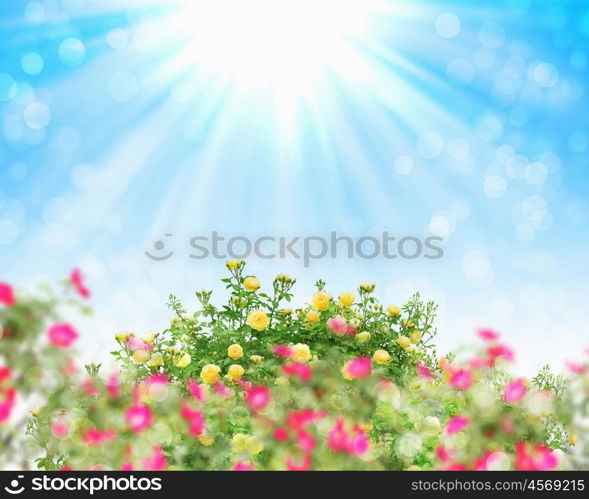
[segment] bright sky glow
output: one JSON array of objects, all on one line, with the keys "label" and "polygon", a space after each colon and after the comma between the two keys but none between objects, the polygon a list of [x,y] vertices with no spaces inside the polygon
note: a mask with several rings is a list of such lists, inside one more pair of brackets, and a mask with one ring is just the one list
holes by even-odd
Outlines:
[{"label": "bright sky glow", "polygon": [[377,2],[370,0],[361,2],[350,0],[251,0],[246,2],[238,0],[217,0],[213,2],[202,0],[190,1],[184,0],[177,14],[169,18],[170,26],[187,37],[188,43],[179,58],[189,65],[200,65],[241,81],[251,83],[270,82],[284,84],[288,82],[304,80],[316,75],[322,68],[339,64],[341,60],[351,56],[354,41],[366,33],[371,16],[377,12]]}]

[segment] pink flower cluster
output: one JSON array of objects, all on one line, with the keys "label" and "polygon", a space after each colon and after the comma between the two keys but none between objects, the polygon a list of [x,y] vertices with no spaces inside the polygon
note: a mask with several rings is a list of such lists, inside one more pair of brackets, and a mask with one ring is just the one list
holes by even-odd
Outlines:
[{"label": "pink flower cluster", "polygon": [[302,453],[302,457],[298,462],[291,456],[287,456],[285,465],[289,471],[305,471],[310,470],[313,463],[312,454],[318,444],[309,431],[308,426],[321,419],[327,415],[324,411],[319,412],[308,409],[298,411],[294,410],[289,412],[287,415],[284,426],[279,426],[274,429],[273,436],[275,441],[282,443],[294,442]]},{"label": "pink flower cluster", "polygon": [[6,422],[10,417],[16,401],[16,392],[12,385],[12,375],[11,370],[5,366],[0,368],[0,424]]},{"label": "pink flower cluster", "polygon": [[308,364],[304,363],[298,363],[294,362],[283,365],[283,371],[286,375],[290,376],[294,376],[298,377],[301,381],[306,382],[311,381],[312,377],[312,369]]},{"label": "pink flower cluster", "polygon": [[344,367],[345,372],[353,379],[359,379],[364,378],[372,374],[372,362],[371,358],[367,357],[357,357],[347,363]]},{"label": "pink flower cluster", "polygon": [[15,299],[14,292],[12,286],[6,283],[0,281],[0,303],[9,307],[13,306],[15,303]]},{"label": "pink flower cluster", "polygon": [[370,446],[368,437],[364,431],[356,426],[350,430],[346,430],[344,419],[338,419],[335,425],[329,433],[328,440],[329,448],[334,452],[342,452],[354,456],[361,455],[367,452]]},{"label": "pink flower cluster", "polygon": [[59,348],[66,349],[72,346],[75,341],[79,338],[78,332],[70,325],[66,323],[57,324],[50,327],[47,334],[49,342],[55,346]]},{"label": "pink flower cluster", "polygon": [[150,408],[146,406],[138,405],[134,405],[126,411],[125,418],[130,427],[133,432],[138,433],[150,427],[152,423],[153,419],[153,414]]},{"label": "pink flower cluster", "polygon": [[555,452],[541,445],[532,445],[522,442],[520,442],[515,445],[516,457],[515,466],[517,470],[538,471],[548,471],[556,469],[559,464],[559,460]]},{"label": "pink flower cluster", "polygon": [[331,318],[327,321],[327,325],[332,331],[336,336],[355,335],[357,331],[354,327],[351,326],[346,323],[345,319],[340,316],[336,316]]},{"label": "pink flower cluster", "polygon": [[70,279],[71,283],[75,290],[82,298],[86,299],[90,299],[90,291],[85,285],[83,279],[83,275],[79,269],[74,269],[70,275]]},{"label": "pink flower cluster", "polygon": [[85,444],[94,446],[102,444],[102,443],[115,438],[117,433],[113,430],[102,431],[92,428],[87,430],[85,434],[82,438],[82,440]]}]

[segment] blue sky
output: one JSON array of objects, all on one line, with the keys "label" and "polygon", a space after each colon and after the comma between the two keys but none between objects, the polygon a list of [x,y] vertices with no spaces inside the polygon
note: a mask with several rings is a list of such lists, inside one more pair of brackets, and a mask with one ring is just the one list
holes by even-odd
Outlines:
[{"label": "blue sky", "polygon": [[[216,230],[227,236],[327,236],[333,231],[356,238],[385,231],[399,236],[443,237],[445,255],[440,260],[324,259],[305,270],[300,260],[251,260],[251,269],[266,283],[283,270],[297,276],[301,301],[310,296],[315,279],[325,277],[334,294],[374,280],[384,301],[403,301],[415,289],[440,302],[440,344],[447,349],[469,338],[476,325],[498,327],[518,349],[527,368],[572,357],[587,343],[587,246],[589,242],[589,133],[586,115],[589,108],[589,8],[583,1],[422,1],[390,0],[348,1],[217,1],[46,0],[3,2],[0,13],[0,277],[24,288],[65,275],[72,266],[80,266],[89,277],[98,317],[88,328],[88,353],[107,344],[115,330],[163,328],[169,314],[163,305],[170,291],[193,303],[193,290],[214,287],[223,270],[222,261],[188,259],[188,239]],[[143,254],[163,238],[175,252],[174,258],[157,264]]]}]

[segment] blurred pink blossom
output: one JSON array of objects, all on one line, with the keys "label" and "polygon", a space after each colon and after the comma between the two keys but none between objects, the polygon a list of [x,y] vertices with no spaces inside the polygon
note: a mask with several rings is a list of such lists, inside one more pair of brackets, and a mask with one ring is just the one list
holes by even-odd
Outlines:
[{"label": "blurred pink blossom", "polygon": [[14,305],[15,301],[14,292],[12,286],[4,282],[0,282],[0,304],[3,304],[9,307]]},{"label": "blurred pink blossom", "polygon": [[450,418],[446,425],[445,433],[451,435],[459,432],[463,430],[470,422],[469,418],[464,416],[456,415]]},{"label": "blurred pink blossom", "polygon": [[527,391],[527,386],[525,380],[520,378],[513,381],[507,384],[504,390],[504,399],[507,404],[515,404],[522,400],[525,395]]},{"label": "blurred pink blossom", "polygon": [[48,331],[48,339],[53,345],[64,349],[68,348],[78,339],[79,335],[75,329],[70,325],[66,323],[62,323],[51,326]]},{"label": "blurred pink blossom", "polygon": [[152,410],[145,406],[135,405],[127,410],[125,414],[125,418],[130,427],[133,432],[137,433],[142,431],[150,427],[153,419],[153,415]]},{"label": "blurred pink blossom", "polygon": [[83,279],[83,275],[79,269],[75,269],[71,271],[70,279],[73,286],[76,291],[82,298],[87,299],[90,297],[90,292],[88,288],[84,284]]},{"label": "blurred pink blossom", "polygon": [[266,407],[269,403],[271,398],[270,392],[267,387],[261,386],[256,386],[248,391],[246,397],[246,401],[254,411],[258,411]]},{"label": "blurred pink blossom", "polygon": [[477,333],[480,338],[486,341],[496,341],[500,338],[500,334],[491,329],[484,328],[480,328]]},{"label": "blurred pink blossom", "polygon": [[473,382],[473,378],[471,374],[468,370],[464,369],[458,369],[451,374],[450,379],[450,385],[454,388],[460,390],[466,391],[472,386]]}]

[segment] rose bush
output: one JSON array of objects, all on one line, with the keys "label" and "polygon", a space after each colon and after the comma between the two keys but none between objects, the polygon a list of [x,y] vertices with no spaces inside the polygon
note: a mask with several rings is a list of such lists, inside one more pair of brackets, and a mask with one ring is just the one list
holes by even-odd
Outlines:
[{"label": "rose bush", "polygon": [[321,280],[307,304],[290,308],[294,279],[285,275],[276,276],[267,294],[261,281],[245,272],[245,261],[228,261],[229,278],[224,279],[229,295],[226,305],[214,306],[210,290],[195,293],[201,307],[191,314],[171,295],[169,305],[175,313],[167,330],[139,334],[128,332],[116,334],[116,371],[103,373],[99,364],[74,372],[68,359],[78,333],[55,316],[46,301],[7,299],[0,315],[4,331],[16,307],[30,306],[36,317],[43,317],[36,330],[47,330],[47,341],[35,341],[39,333],[25,343],[42,355],[36,358],[42,377],[16,381],[17,365],[0,372],[0,424],[8,428],[10,420],[1,416],[15,411],[15,400],[20,384],[48,387],[39,393],[44,403],[29,416],[27,436],[39,446],[37,464],[41,469],[316,470],[343,469],[407,470],[586,469],[588,465],[587,419],[589,384],[587,363],[570,364],[571,376],[554,375],[547,367],[530,380],[511,374],[516,355],[492,330],[480,330],[480,349],[440,358],[433,345],[436,305],[423,302],[417,294],[405,306],[381,305],[374,296],[374,284],[362,284],[356,292],[331,296]]}]

